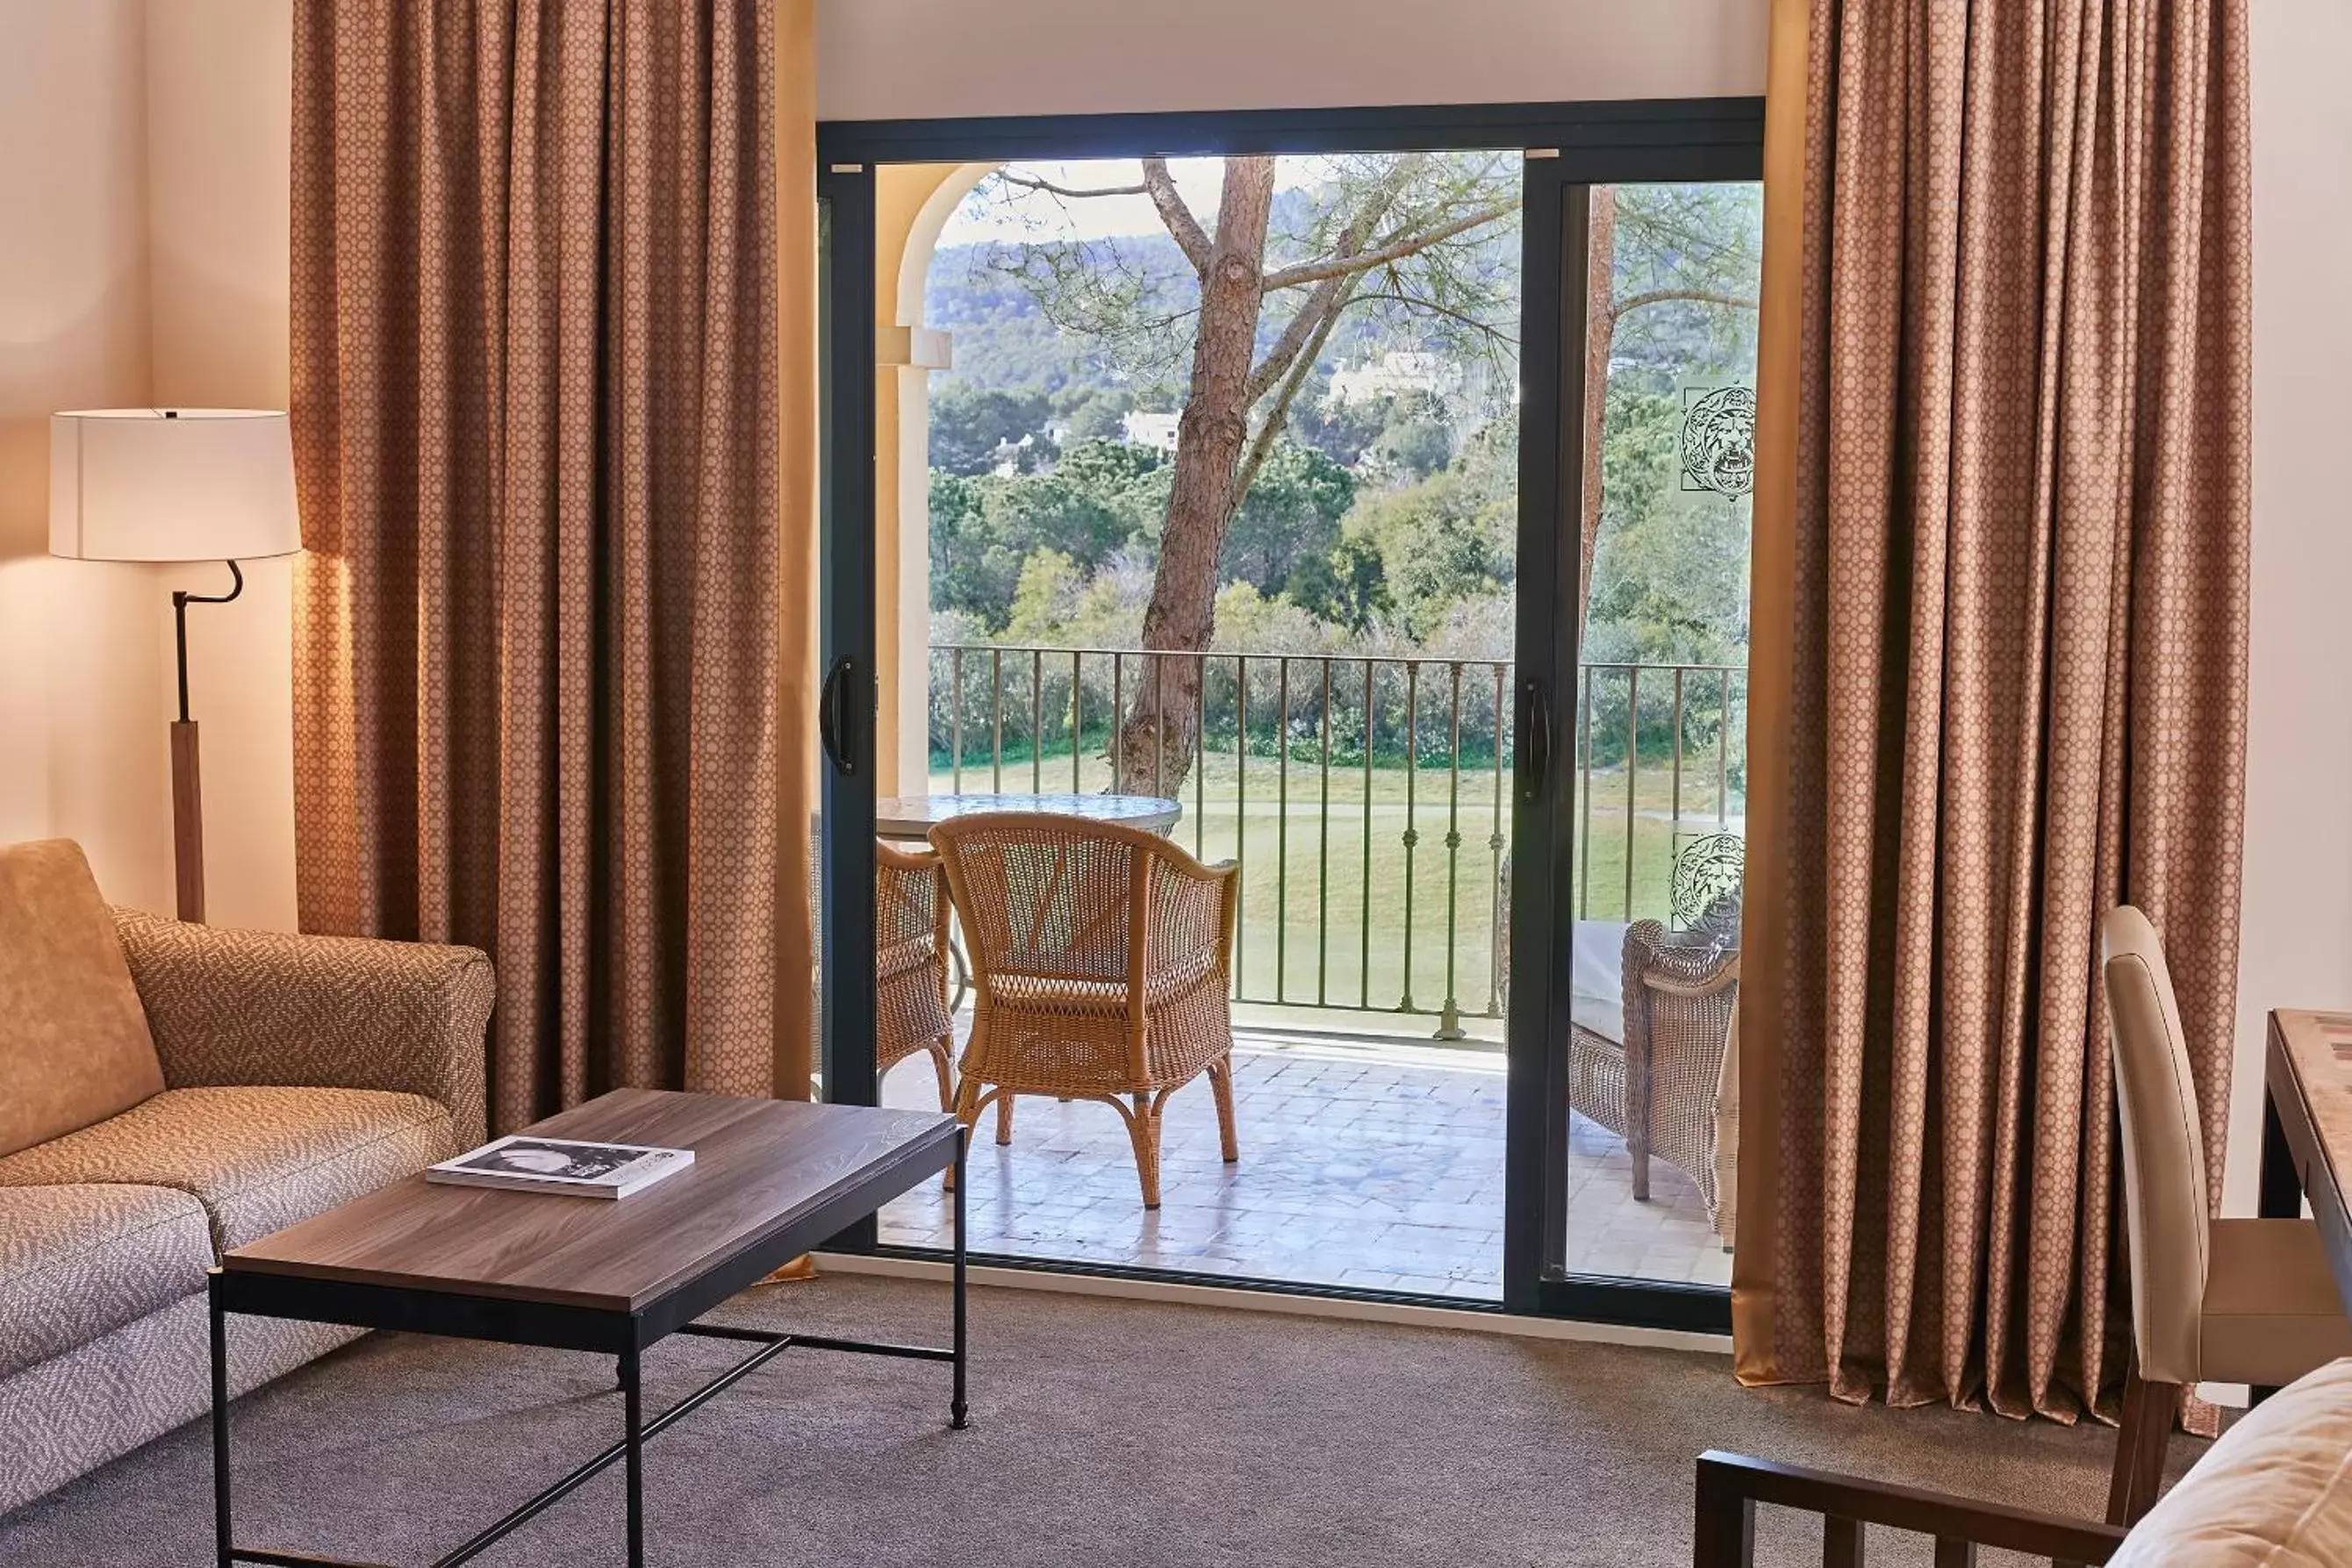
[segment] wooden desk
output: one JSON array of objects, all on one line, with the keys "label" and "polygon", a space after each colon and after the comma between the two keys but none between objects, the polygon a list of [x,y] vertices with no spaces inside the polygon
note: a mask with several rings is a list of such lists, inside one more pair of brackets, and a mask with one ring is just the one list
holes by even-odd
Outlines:
[{"label": "wooden desk", "polygon": [[2307,1197],[2338,1291],[2352,1312],[2352,1209],[2347,1209],[2347,1192],[2352,1189],[2352,1013],[2280,1009],[2270,1013],[2265,1069],[2265,1104],[2261,1154],[2259,1212],[2263,1218],[2298,1217]]}]

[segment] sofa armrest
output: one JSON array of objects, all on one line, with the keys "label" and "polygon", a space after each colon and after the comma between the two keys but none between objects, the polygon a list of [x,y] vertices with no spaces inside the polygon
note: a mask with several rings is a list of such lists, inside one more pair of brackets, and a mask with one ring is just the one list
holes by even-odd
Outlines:
[{"label": "sofa armrest", "polygon": [[487,956],[470,947],[215,928],[117,908],[115,925],[169,1086],[272,1085],[389,1090],[421,1094],[448,1107],[461,1147],[482,1142],[486,1119],[487,1024],[493,1003],[494,976]]}]

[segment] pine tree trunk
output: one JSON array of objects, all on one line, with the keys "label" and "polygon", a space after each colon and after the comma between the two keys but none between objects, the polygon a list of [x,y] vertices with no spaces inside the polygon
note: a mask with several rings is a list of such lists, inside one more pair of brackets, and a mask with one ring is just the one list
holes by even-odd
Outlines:
[{"label": "pine tree trunk", "polygon": [[1613,187],[1597,184],[1590,189],[1589,262],[1587,268],[1587,339],[1584,371],[1584,408],[1583,471],[1581,478],[1578,601],[1580,643],[1588,612],[1595,549],[1603,505],[1602,450],[1605,424],[1605,395],[1616,320],[1614,286],[1615,193]]},{"label": "pine tree trunk", "polygon": [[[1142,636],[1145,650],[1192,654],[1208,649],[1213,633],[1218,561],[1234,506],[1237,465],[1248,436],[1248,382],[1254,359],[1276,162],[1269,157],[1227,158],[1212,252],[1203,273],[1191,379],[1180,423],[1167,517]],[[1151,657],[1149,652],[1132,668],[1133,694],[1114,744],[1116,789],[1171,795],[1182,785],[1192,755],[1202,661],[1193,657]]]}]

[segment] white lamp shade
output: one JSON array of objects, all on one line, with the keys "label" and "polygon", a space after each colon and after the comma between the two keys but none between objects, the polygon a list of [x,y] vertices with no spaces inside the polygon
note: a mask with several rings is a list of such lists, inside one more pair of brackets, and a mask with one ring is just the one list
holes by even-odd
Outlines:
[{"label": "white lamp shade", "polygon": [[220,409],[119,409],[60,413],[51,416],[50,554],[71,559],[161,562],[246,559],[290,554],[301,549],[287,415],[279,412]]}]

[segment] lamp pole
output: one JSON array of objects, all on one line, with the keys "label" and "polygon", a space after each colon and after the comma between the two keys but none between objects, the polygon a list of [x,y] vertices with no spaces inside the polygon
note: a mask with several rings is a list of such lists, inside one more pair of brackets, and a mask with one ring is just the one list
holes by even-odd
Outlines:
[{"label": "lamp pole", "polygon": [[50,416],[49,551],[58,559],[182,565],[226,562],[233,583],[225,595],[173,591],[177,676],[177,716],[169,723],[174,891],[179,919],[200,924],[206,913],[198,730],[192,713],[185,612],[190,604],[226,604],[240,599],[245,586],[241,560],[289,557],[301,549],[289,415],[280,410],[148,407],[62,411]]},{"label": "lamp pole", "polygon": [[205,918],[205,888],[198,726],[190,716],[185,610],[190,603],[226,604],[239,598],[245,583],[237,561],[227,560],[234,585],[226,595],[205,595],[174,590],[172,598],[174,614],[177,663],[178,716],[170,726],[173,789],[176,912],[181,921],[201,923]]}]

